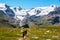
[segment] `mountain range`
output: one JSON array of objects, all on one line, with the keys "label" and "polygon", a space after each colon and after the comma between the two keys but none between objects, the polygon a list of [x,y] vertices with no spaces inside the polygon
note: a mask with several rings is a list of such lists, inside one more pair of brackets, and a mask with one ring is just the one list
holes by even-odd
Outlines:
[{"label": "mountain range", "polygon": [[[15,7],[9,6],[3,3],[0,3],[0,19],[2,19],[6,20],[11,24],[15,25],[16,26],[24,26],[22,25],[29,24],[31,22],[34,24],[39,26],[40,25],[55,25],[60,24],[60,7],[58,6],[53,5],[44,7],[39,7],[28,9],[24,9],[20,7]],[[1,24],[1,20],[0,22]]]}]

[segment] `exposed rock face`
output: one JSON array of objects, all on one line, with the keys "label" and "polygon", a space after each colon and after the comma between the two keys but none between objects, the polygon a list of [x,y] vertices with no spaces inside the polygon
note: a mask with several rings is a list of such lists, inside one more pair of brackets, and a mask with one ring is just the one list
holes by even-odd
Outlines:
[{"label": "exposed rock face", "polygon": [[22,7],[12,7],[5,4],[0,4],[0,18],[3,18],[7,20],[11,23],[15,24],[17,26],[22,26],[26,24],[30,24],[28,23],[31,22],[35,24],[36,25],[47,25],[59,23],[58,24],[60,23],[60,7],[54,5],[45,7],[39,7],[27,10],[25,9],[20,8]]}]

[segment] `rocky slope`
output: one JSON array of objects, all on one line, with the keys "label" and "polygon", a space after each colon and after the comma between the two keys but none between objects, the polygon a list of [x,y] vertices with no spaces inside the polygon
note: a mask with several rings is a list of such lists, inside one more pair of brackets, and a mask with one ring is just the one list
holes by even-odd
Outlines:
[{"label": "rocky slope", "polygon": [[29,9],[29,10],[21,8],[22,7],[12,7],[7,5],[3,3],[4,4],[0,4],[0,18],[4,18],[4,19],[9,21],[11,23],[17,26],[22,26],[26,24],[30,24],[28,23],[31,22],[35,24],[36,25],[50,25],[59,24],[60,22],[60,7],[54,5],[45,7],[40,7]]}]

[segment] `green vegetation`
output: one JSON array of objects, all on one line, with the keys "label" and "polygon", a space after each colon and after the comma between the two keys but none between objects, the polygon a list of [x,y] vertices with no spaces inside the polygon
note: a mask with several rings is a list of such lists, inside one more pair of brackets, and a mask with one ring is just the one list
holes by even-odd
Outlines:
[{"label": "green vegetation", "polygon": [[[53,26],[49,25],[51,26],[39,26],[41,27],[31,26],[28,30],[28,34],[26,38],[26,40],[60,40],[60,26]],[[22,36],[21,28],[14,28],[4,27],[0,26],[0,40],[19,40]]]},{"label": "green vegetation", "polygon": [[[60,40],[60,26],[59,25],[57,26],[56,24],[54,27],[53,25],[35,26],[34,24],[31,23],[29,23],[30,28],[28,28],[28,35],[26,36],[26,38],[25,38],[26,40]],[[13,24],[9,23],[8,21],[2,18],[0,18],[0,40],[20,40],[22,38],[22,32],[21,32],[21,28],[14,28],[12,26],[14,26]],[[11,25],[12,25],[12,26]]]}]

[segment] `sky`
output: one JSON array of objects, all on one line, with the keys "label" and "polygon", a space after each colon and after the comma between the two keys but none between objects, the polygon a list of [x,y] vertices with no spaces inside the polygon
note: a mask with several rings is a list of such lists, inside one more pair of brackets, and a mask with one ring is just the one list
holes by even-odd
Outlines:
[{"label": "sky", "polygon": [[60,6],[60,0],[0,0],[0,3],[4,3],[10,6],[18,7],[19,6],[25,9],[28,9],[37,7],[46,6],[55,5]]}]

